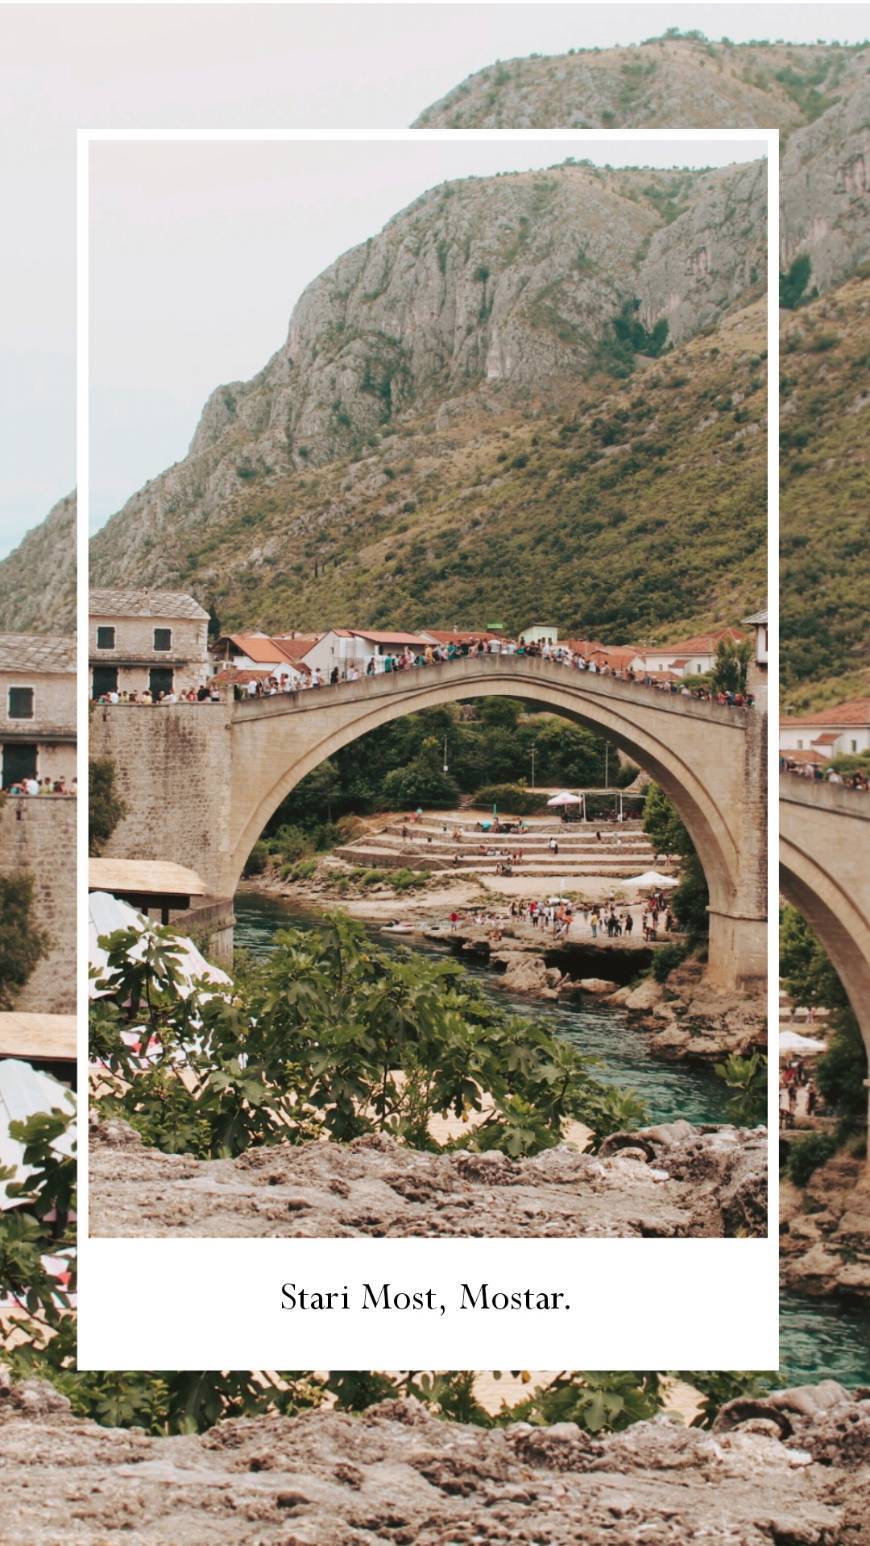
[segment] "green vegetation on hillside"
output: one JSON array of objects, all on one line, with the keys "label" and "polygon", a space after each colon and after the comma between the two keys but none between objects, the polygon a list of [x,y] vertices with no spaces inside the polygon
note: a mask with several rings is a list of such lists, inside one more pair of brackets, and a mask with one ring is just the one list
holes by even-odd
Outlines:
[{"label": "green vegetation on hillside", "polygon": [[867,370],[870,357],[870,272],[803,306],[788,319],[783,332],[781,363],[781,651],[783,703],[788,709],[797,710],[868,693],[868,618],[870,614],[870,573],[866,561],[870,484],[863,419],[866,415]]},{"label": "green vegetation on hillside", "polygon": [[425,418],[397,429],[361,460],[333,463],[242,490],[191,546],[180,582],[218,606],[224,627],[307,628],[364,623],[397,627],[480,626],[495,614],[513,631],[542,614],[557,621],[562,633],[632,642],[738,618],[757,606],[765,586],[765,309],[760,303],[728,319],[721,328],[637,369],[624,387],[607,380],[554,384],[551,394],[489,413],[470,406],[446,431]]}]

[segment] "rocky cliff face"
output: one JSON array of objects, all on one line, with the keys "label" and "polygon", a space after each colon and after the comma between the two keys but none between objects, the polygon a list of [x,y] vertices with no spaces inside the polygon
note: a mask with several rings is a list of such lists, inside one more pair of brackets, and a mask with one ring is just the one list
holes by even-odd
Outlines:
[{"label": "rocky cliff face", "polygon": [[781,255],[783,268],[802,252],[812,257],[813,282],[822,292],[844,280],[870,257],[870,51],[833,45],[726,45],[688,37],[659,39],[642,46],[500,62],[472,76],[419,116],[416,127],[484,128],[632,127],[775,127],[781,130]]},{"label": "rocky cliff face", "polygon": [[361,455],[415,414],[464,401],[494,407],[589,375],[620,311],[628,305],[648,332],[667,323],[667,339],[676,345],[714,324],[764,279],[765,173],[759,162],[706,173],[612,172],[570,164],[543,171],[446,184],[425,194],[370,240],[341,257],[305,291],[293,312],[285,344],[252,381],[218,387],[207,404],[187,458],[135,495],[93,542],[93,575],[102,584],[137,577],[163,581],[180,536],[220,522],[222,510],[255,480]]},{"label": "rocky cliff face", "polygon": [[466,79],[418,117],[415,128],[633,127],[772,127],[786,132],[809,121],[852,91],[861,62],[861,51],[832,44],[730,44],[710,42],[697,36],[655,38],[639,46],[570,51],[567,55],[500,60]]},{"label": "rocky cliff face", "polygon": [[37,632],[60,633],[71,631],[75,623],[75,530],[76,500],[73,492],[60,500],[41,524],[30,531],[16,549],[0,563],[0,630],[8,632]]}]

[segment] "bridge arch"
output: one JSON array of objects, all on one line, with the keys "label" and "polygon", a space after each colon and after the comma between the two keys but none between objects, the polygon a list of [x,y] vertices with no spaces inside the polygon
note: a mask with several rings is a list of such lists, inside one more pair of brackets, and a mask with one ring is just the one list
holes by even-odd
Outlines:
[{"label": "bridge arch", "polygon": [[780,782],[780,885],[783,898],[797,908],[822,944],[841,981],[859,1025],[870,1057],[870,866],[869,862],[870,812],[864,808],[867,798],[843,788],[784,774]]},{"label": "bridge arch", "polygon": [[732,710],[526,657],[493,656],[372,678],[352,684],[303,693],[296,699],[273,698],[234,705],[231,728],[233,747],[231,825],[226,884],[234,890],[251,849],[275,810],[301,779],[347,744],[401,716],[441,704],[499,695],[514,697],[561,715],[610,739],[659,782],[676,807],[692,837],[707,878],[710,895],[710,977],[724,985],[757,984],[764,974],[765,881],[763,739],[757,717],[750,711]]}]

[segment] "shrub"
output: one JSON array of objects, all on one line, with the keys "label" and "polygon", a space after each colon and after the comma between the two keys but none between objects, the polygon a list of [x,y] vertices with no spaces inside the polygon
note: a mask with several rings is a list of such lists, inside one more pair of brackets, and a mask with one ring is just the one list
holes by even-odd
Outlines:
[{"label": "shrub", "polygon": [[837,1150],[837,1140],[833,1134],[823,1133],[813,1133],[790,1144],[786,1170],[787,1177],[798,1187],[805,1187],[815,1170],[828,1161]]},{"label": "shrub", "polygon": [[520,784],[505,783],[489,785],[479,788],[474,797],[474,807],[491,810],[494,804],[499,812],[520,815],[536,813],[546,809],[549,793],[542,791],[531,790]]},{"label": "shrub", "polygon": [[26,983],[37,963],[46,953],[49,943],[48,936],[36,926],[33,917],[33,879],[28,873],[20,872],[0,877],[0,1008],[10,1008],[17,992]]},{"label": "shrub", "polygon": [[268,844],[260,839],[252,848],[244,865],[243,876],[248,877],[259,875],[265,871],[270,856]]},{"label": "shrub", "polygon": [[652,975],[657,983],[664,983],[671,972],[685,959],[687,952],[687,945],[674,942],[665,945],[654,952],[651,969]]},{"label": "shrub", "polygon": [[127,812],[127,808],[117,791],[115,762],[110,758],[100,758],[89,761],[89,852],[91,856],[99,856],[117,826]]}]

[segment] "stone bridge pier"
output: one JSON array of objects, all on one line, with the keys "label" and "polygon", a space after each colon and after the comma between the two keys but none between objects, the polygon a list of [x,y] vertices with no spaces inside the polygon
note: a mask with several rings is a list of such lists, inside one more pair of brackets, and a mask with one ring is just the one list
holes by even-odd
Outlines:
[{"label": "stone bridge pier", "polygon": [[174,859],[199,871],[215,898],[232,897],[251,849],[279,804],[302,778],[343,746],[399,716],[439,704],[501,694],[562,715],[609,738],[663,787],[690,831],[706,875],[710,894],[709,982],[722,990],[760,991],[766,977],[766,741],[764,716],[750,710],[730,709],[536,659],[513,656],[485,656],[284,696],[234,703],[149,707],[120,705],[97,708],[91,725],[91,755],[112,757],[127,810],[106,851],[117,856]]}]

